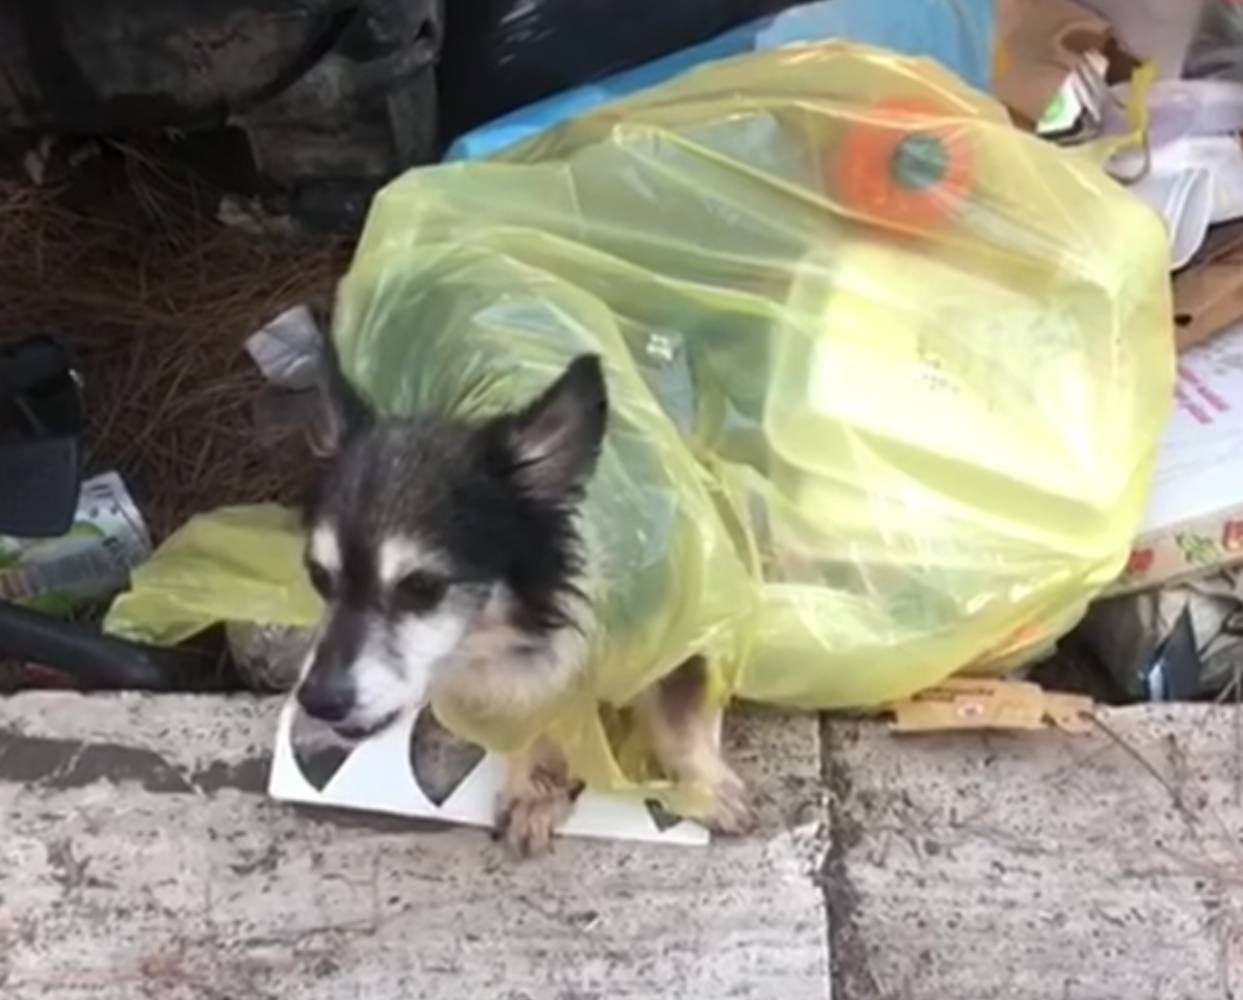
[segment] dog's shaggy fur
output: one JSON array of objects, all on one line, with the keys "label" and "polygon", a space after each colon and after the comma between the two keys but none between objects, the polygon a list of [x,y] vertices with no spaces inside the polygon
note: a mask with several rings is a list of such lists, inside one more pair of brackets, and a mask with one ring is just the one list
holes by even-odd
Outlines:
[{"label": "dog's shaggy fur", "polygon": [[[591,604],[593,561],[578,527],[578,509],[607,431],[607,391],[600,361],[589,356],[576,359],[544,394],[520,410],[479,422],[454,421],[435,415],[392,420],[375,417],[350,389],[329,351],[325,398],[329,405],[317,441],[332,461],[307,510],[307,570],[328,606],[321,632],[297,691],[303,709],[349,738],[364,738],[432,699],[453,702],[484,718],[532,718],[574,688],[586,675],[595,620]],[[719,755],[707,707],[707,665],[696,657],[639,696],[634,706],[669,776],[710,789],[715,799],[710,821],[725,832],[745,829],[751,816],[742,784]],[[574,777],[553,743],[544,739],[509,759],[498,824],[507,844],[521,856],[543,852],[570,806]]]}]

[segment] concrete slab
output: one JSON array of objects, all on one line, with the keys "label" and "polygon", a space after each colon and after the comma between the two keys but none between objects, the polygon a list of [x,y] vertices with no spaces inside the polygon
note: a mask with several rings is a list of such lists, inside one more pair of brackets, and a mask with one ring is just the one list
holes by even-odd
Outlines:
[{"label": "concrete slab", "polygon": [[1053,733],[893,738],[876,724],[831,722],[826,727],[832,848],[826,870],[835,996],[841,1000],[1203,1000],[1243,998],[1243,719],[1235,708],[1183,705],[1098,710],[1104,727],[1081,738]]},{"label": "concrete slab", "polygon": [[262,797],[275,704],[248,699],[30,694],[0,702],[0,996],[17,1000],[271,1000],[277,998],[497,997],[512,1000],[609,998],[827,998],[830,940],[836,1000],[1163,1000],[1243,997],[1243,719],[1234,709],[1188,706],[1098,710],[1103,727],[1085,738],[1047,734],[893,738],[876,722],[832,721],[826,728],[827,764],[820,768],[814,719],[745,712],[729,726],[736,758],[761,793],[765,826],[757,838],[699,850],[566,841],[552,860],[515,867],[479,832],[431,829],[384,817],[296,810]]},{"label": "concrete slab", "polygon": [[758,837],[699,850],[566,840],[550,860],[515,866],[478,831],[421,829],[408,822],[372,816],[301,811],[263,798],[275,703],[183,696],[90,696],[40,693],[0,699],[0,995],[9,1000],[206,1000],[488,998],[511,1000],[586,1000],[590,998],[826,998],[828,986],[827,929],[817,877],[826,847],[816,724],[814,718],[747,714],[728,727],[737,762],[762,794],[763,829]]}]

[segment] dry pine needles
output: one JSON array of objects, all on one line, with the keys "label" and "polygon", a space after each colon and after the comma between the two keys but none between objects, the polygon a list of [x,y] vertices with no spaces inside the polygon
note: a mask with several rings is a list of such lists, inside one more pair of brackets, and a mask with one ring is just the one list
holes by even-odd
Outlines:
[{"label": "dry pine needles", "polygon": [[158,540],[194,513],[225,504],[292,498],[302,483],[306,458],[299,447],[263,445],[253,428],[252,407],[262,381],[241,348],[245,337],[282,309],[304,300],[328,296],[347,260],[349,246],[339,239],[257,235],[216,221],[217,193],[153,144],[107,142],[93,158],[61,180],[39,185],[16,173],[0,180],[0,343],[41,331],[63,335],[75,351],[85,380],[88,418],[87,472],[118,468],[130,484]]}]

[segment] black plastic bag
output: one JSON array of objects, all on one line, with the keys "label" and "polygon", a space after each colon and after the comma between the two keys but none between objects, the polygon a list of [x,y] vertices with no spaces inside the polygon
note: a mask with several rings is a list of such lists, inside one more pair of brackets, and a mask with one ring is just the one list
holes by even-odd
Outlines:
[{"label": "black plastic bag", "polygon": [[548,95],[640,64],[700,42],[747,21],[796,5],[793,0],[612,0],[455,0],[446,6],[446,34],[440,69],[442,119],[448,138]]}]

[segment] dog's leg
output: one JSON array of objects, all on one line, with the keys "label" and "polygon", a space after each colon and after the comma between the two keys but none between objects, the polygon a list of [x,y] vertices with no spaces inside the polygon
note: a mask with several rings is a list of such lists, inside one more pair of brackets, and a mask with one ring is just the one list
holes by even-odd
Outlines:
[{"label": "dog's leg", "polygon": [[655,753],[668,774],[676,780],[701,787],[711,795],[713,804],[706,821],[717,831],[729,834],[742,834],[754,826],[754,816],[745,784],[725,762],[716,739],[714,717],[707,704],[708,676],[706,660],[697,656],[688,660],[669,675],[642,693],[635,706],[653,742]]},{"label": "dog's leg", "polygon": [[551,849],[554,831],[568,815],[572,805],[575,790],[566,761],[558,748],[548,741],[541,738],[528,750],[506,757],[506,778],[501,794],[496,834],[515,855],[525,858],[544,854]]}]

